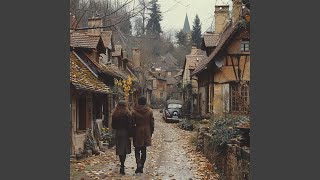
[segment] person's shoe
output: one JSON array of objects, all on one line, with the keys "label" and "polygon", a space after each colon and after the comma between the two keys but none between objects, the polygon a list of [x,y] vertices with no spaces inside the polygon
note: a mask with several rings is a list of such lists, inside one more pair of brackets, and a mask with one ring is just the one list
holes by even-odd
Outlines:
[{"label": "person's shoe", "polygon": [[144,163],[142,163],[139,170],[139,173],[143,173]]},{"label": "person's shoe", "polygon": [[142,173],[143,173],[143,167],[140,167],[139,171],[137,172]]},{"label": "person's shoe", "polygon": [[120,173],[121,175],[125,175],[124,167],[121,167],[120,169]]},{"label": "person's shoe", "polygon": [[139,173],[139,169],[137,168],[135,171],[136,174]]},{"label": "person's shoe", "polygon": [[135,172],[136,173],[143,173],[141,172],[142,170],[142,165],[140,164],[138,164],[136,169]]}]

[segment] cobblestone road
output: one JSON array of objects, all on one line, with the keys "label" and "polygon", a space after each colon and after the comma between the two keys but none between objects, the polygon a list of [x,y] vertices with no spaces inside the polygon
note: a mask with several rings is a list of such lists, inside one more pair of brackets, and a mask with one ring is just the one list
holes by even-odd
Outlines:
[{"label": "cobblestone road", "polygon": [[177,129],[177,124],[169,124],[164,122],[158,110],[154,110],[155,122],[155,131],[152,140],[152,146],[147,148],[147,160],[145,166],[144,174],[135,174],[134,172],[136,167],[134,155],[134,150],[132,147],[132,153],[128,155],[125,164],[125,169],[126,175],[122,176],[119,173],[119,162],[118,158],[115,154],[114,148],[110,149],[98,156],[93,156],[79,162],[71,162],[71,179],[79,180],[84,179],[84,180],[93,179],[123,179],[160,180],[176,180],[217,179],[218,175],[210,171],[213,169],[210,163],[200,154],[194,151],[195,147],[191,145],[190,141],[191,137],[195,135],[195,132],[184,131],[178,128]]}]

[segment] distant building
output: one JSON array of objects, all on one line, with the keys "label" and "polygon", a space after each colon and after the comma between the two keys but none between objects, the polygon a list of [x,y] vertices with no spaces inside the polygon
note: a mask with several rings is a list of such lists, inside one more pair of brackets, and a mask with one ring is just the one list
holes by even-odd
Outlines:
[{"label": "distant building", "polygon": [[192,32],[190,28],[189,22],[187,14],[186,15],[183,28],[182,30],[184,34],[185,33],[187,37],[187,41],[190,42],[192,37]]}]

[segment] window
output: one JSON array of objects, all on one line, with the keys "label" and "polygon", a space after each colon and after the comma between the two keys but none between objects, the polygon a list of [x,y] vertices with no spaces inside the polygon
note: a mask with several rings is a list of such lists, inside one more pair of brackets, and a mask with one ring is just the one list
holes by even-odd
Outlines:
[{"label": "window", "polygon": [[247,40],[242,40],[241,43],[241,52],[249,52],[250,48],[249,50],[249,41]]},{"label": "window", "polygon": [[209,97],[208,102],[209,100],[208,104],[209,102],[209,111],[210,113],[213,112],[213,105],[214,91],[214,87],[211,83],[209,86]]},{"label": "window", "polygon": [[87,126],[86,120],[87,118],[86,111],[87,113],[86,104],[86,97],[84,96],[85,97],[80,97],[78,103],[79,103],[78,106],[78,121],[77,126],[78,124],[77,130],[86,130]]},{"label": "window", "polygon": [[182,105],[180,104],[168,104],[168,109],[182,108]]},{"label": "window", "polygon": [[168,72],[167,75],[170,76],[171,76],[171,72]]},{"label": "window", "polygon": [[206,113],[210,113],[210,110],[209,99],[210,101],[209,96],[209,86],[206,86],[205,92],[206,96],[205,102],[206,106]]},{"label": "window", "polygon": [[246,111],[246,107],[249,103],[249,86],[231,85],[230,88],[231,92],[230,93],[231,96],[230,97],[231,105],[230,103],[231,108],[230,108],[232,112],[242,112]]},{"label": "window", "polygon": [[157,89],[157,80],[155,78],[153,81],[153,86],[152,84],[153,88],[153,89]]}]

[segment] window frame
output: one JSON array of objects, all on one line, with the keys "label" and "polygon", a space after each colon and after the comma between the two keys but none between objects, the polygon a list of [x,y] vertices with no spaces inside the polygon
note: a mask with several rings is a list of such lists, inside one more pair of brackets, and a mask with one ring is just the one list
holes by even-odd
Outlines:
[{"label": "window frame", "polygon": [[245,113],[245,107],[241,107],[241,109],[240,110],[240,105],[236,98],[235,94],[234,94],[237,90],[240,91],[241,100],[245,103],[243,104],[248,104],[250,101],[250,87],[249,85],[245,86],[243,86],[236,84],[230,84],[230,104],[230,112],[233,113]]},{"label": "window frame", "polygon": [[240,46],[240,51],[243,52],[249,52],[250,50],[250,41],[247,39],[243,39],[242,41],[241,39]]},{"label": "window frame", "polygon": [[90,128],[88,127],[87,126],[87,102],[86,96],[80,96],[77,100],[77,119],[76,128],[77,132],[81,132],[86,131],[87,128]]}]

